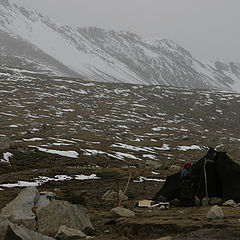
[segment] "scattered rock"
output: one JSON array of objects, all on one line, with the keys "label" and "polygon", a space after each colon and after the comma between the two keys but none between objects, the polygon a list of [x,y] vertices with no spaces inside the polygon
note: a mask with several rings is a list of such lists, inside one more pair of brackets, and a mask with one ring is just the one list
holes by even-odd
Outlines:
[{"label": "scattered rock", "polygon": [[162,237],[155,240],[172,240],[172,237],[170,236],[166,236]]},{"label": "scattered rock", "polygon": [[207,216],[208,219],[222,219],[224,216],[223,212],[221,208],[222,207],[220,207],[216,205],[214,206],[208,211]]},{"label": "scattered rock", "polygon": [[170,171],[174,172],[178,172],[182,170],[183,169],[179,166],[175,165],[171,165],[169,169]]},{"label": "scattered rock", "polygon": [[159,206],[161,207],[158,209],[163,210],[169,209],[163,205],[161,206]]},{"label": "scattered rock", "polygon": [[202,206],[209,206],[209,198],[208,197],[204,197],[202,200]]},{"label": "scattered rock", "polygon": [[234,200],[227,200],[229,201],[225,201],[222,205],[224,206],[237,207],[238,206],[235,202]]},{"label": "scattered rock", "polygon": [[175,200],[171,200],[170,203],[171,206],[176,206],[176,207],[180,206],[180,200],[178,199],[173,199]]},{"label": "scattered rock", "polygon": [[190,140],[189,136],[185,135],[181,138],[185,141]]},{"label": "scattered rock", "polygon": [[65,226],[61,226],[59,229],[59,230],[56,236],[55,237],[56,239],[61,240],[68,240],[82,238],[86,238],[86,234],[79,230],[71,228],[69,228]]},{"label": "scattered rock", "polygon": [[10,140],[7,136],[3,135],[0,135],[0,150],[2,150],[10,148],[11,145]]},{"label": "scattered rock", "polygon": [[115,207],[117,208],[113,208],[110,212],[114,217],[133,217],[135,216],[135,212],[131,211],[131,210],[120,207]]},{"label": "scattered rock", "polygon": [[[113,190],[109,190],[102,196],[102,200],[112,201],[113,200],[117,200],[117,192],[116,192]],[[124,194],[123,194],[122,190],[119,190],[119,195],[120,199],[125,200],[123,201],[128,200],[128,197]]]},{"label": "scattered rock", "polygon": [[53,126],[52,126],[48,124],[43,124],[40,129],[41,132],[52,131],[54,129]]},{"label": "scattered rock", "polygon": [[194,198],[195,206],[199,207],[201,204],[201,203],[200,199],[196,196]]},{"label": "scattered rock", "polygon": [[146,161],[147,168],[151,170],[159,170],[163,169],[163,164],[162,164],[157,161],[153,161],[150,160]]},{"label": "scattered rock", "polygon": [[11,216],[11,220],[15,223],[22,224],[26,227],[34,230],[36,227],[36,222],[35,217],[36,217],[33,211],[34,207],[40,196],[40,194],[37,189],[36,187],[29,187],[20,192],[17,197],[1,210],[1,215],[7,215]]},{"label": "scattered rock", "polygon": [[45,195],[50,199],[55,198],[57,196],[56,193],[47,191],[41,191],[40,193],[41,195]]},{"label": "scattered rock", "polygon": [[93,227],[87,214],[82,206],[78,204],[70,204],[69,202],[65,201],[55,200],[53,199],[47,206],[36,211],[36,213],[38,221],[38,230],[42,233],[51,236],[55,236],[59,230],[60,226],[66,226],[66,227],[75,229],[83,231],[85,228],[90,227],[88,228],[93,228]]},{"label": "scattered rock", "polygon": [[49,237],[33,231],[28,229],[22,225],[20,226],[13,223],[7,220],[4,220],[6,221],[0,223],[0,239],[3,240],[54,240],[54,238]]},{"label": "scattered rock", "polygon": [[210,200],[210,205],[218,205],[222,203],[222,199],[218,197],[211,197]]}]

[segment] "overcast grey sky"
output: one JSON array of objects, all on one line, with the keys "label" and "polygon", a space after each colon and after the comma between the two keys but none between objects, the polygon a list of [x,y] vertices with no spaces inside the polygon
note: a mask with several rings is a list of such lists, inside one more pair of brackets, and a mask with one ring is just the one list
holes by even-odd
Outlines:
[{"label": "overcast grey sky", "polygon": [[171,39],[190,51],[196,57],[205,61],[215,60],[230,61],[240,61],[240,0],[15,0],[36,8],[46,14],[62,23],[75,26],[96,26],[109,29],[118,30],[128,30],[149,37],[155,37]]}]

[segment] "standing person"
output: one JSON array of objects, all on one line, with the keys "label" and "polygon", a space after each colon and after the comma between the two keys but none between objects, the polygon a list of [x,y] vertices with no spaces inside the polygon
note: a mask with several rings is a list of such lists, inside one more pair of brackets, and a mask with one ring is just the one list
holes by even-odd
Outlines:
[{"label": "standing person", "polygon": [[191,162],[185,162],[182,170],[180,174],[180,202],[181,206],[185,207],[189,207],[194,205],[193,190],[193,183],[191,173]]}]

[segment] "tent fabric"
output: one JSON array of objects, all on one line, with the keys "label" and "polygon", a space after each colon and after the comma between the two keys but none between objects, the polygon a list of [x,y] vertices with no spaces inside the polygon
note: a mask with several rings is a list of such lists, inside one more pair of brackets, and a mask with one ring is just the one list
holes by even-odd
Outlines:
[{"label": "tent fabric", "polygon": [[[240,165],[231,160],[228,155],[224,152],[218,152],[211,148],[210,148],[206,155],[201,159],[192,165],[193,191],[194,195],[198,197],[200,200],[206,196],[205,182],[204,171],[204,162],[205,164],[206,173],[207,179],[207,187],[208,197],[221,197],[225,201],[231,199],[238,203],[240,200]],[[178,173],[168,176],[165,183],[159,192],[155,195],[154,200],[156,200],[161,196],[167,197],[168,202],[176,198],[179,199],[180,197],[180,171]]]}]

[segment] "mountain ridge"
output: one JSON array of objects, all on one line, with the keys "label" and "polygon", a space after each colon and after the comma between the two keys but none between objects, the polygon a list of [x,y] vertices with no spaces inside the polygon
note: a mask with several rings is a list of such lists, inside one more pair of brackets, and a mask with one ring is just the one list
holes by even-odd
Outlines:
[{"label": "mountain ridge", "polygon": [[[11,47],[6,47],[6,43],[13,39],[25,42],[26,48],[33,49],[25,56],[21,53],[17,54],[38,61],[57,74],[68,76],[80,77],[86,80],[109,82],[120,82],[150,85],[162,85],[183,87],[190,88],[197,88],[223,90],[240,91],[240,63],[225,63],[217,62],[213,64],[206,64],[201,62],[192,56],[191,53],[174,42],[166,39],[148,38],[143,38],[137,34],[126,31],[117,32],[113,31],[107,31],[103,29],[95,27],[83,28],[77,28],[66,26],[53,22],[50,18],[43,15],[34,10],[29,10],[17,4],[13,1],[1,0],[0,5],[0,15],[2,19],[0,22],[0,31],[8,35],[8,40],[0,38],[1,46],[5,46],[5,55],[10,51]],[[40,61],[34,52],[34,47],[36,52],[44,58]]]}]

